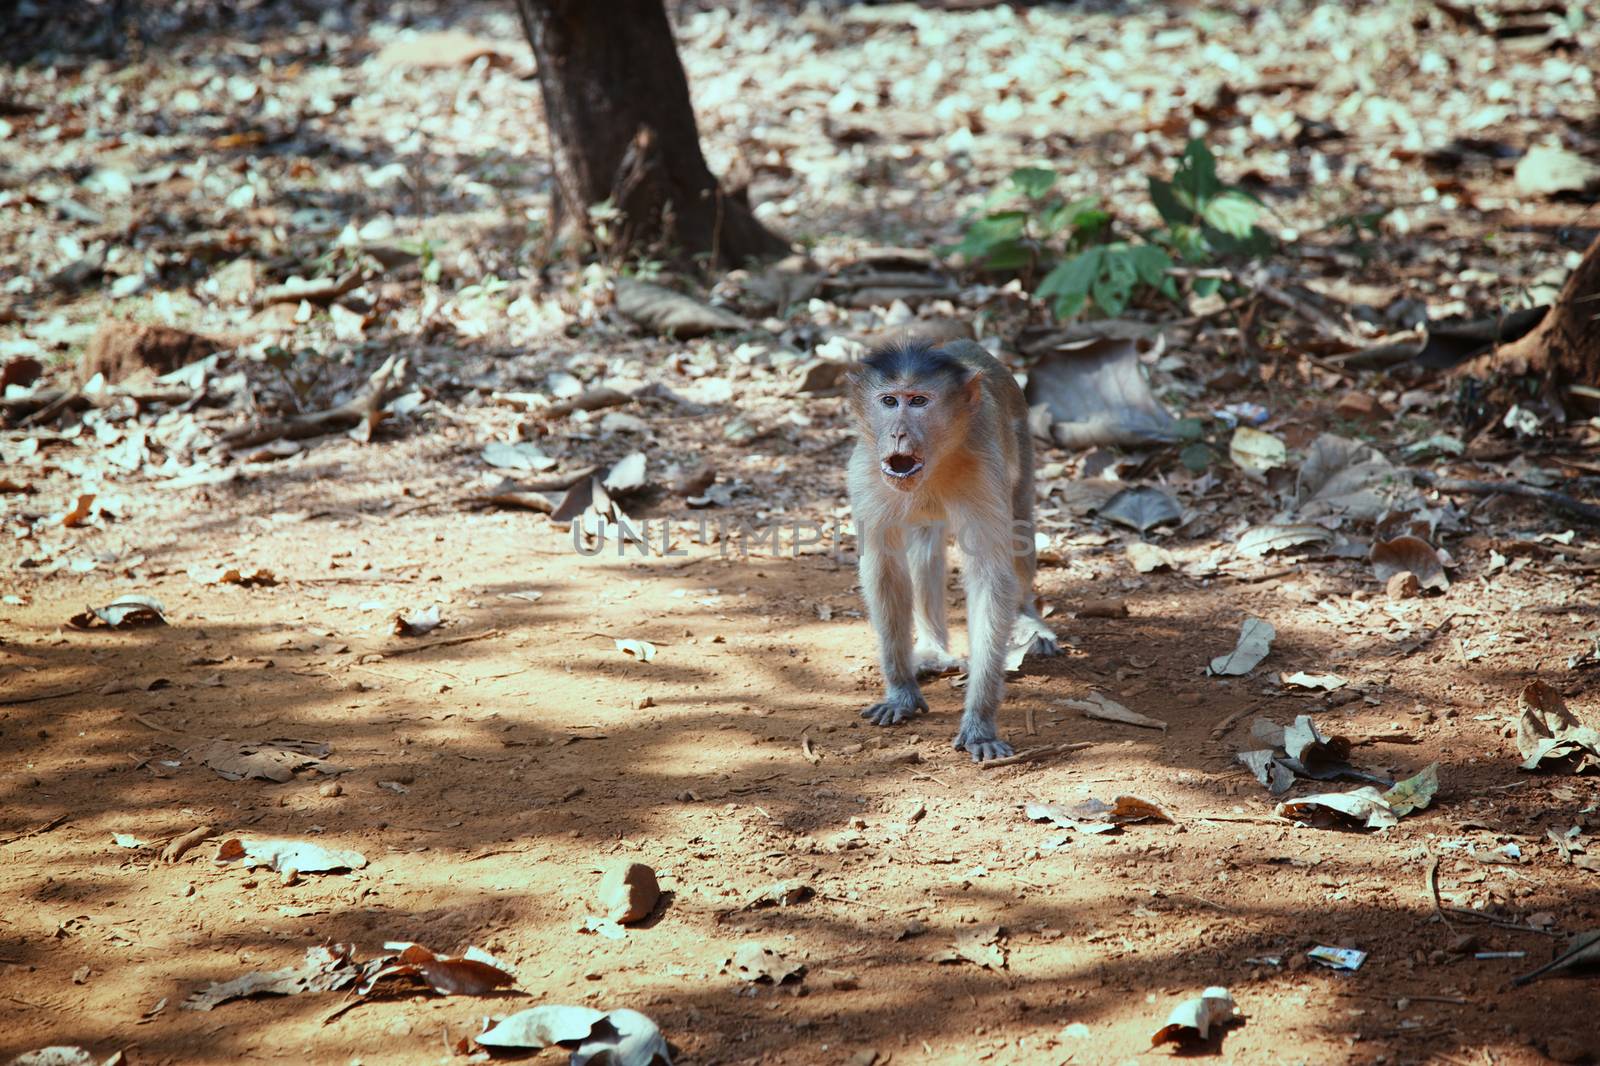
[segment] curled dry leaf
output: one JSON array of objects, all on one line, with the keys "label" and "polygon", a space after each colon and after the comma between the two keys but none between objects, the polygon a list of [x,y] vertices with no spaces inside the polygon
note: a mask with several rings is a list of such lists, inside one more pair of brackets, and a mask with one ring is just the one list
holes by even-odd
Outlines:
[{"label": "curled dry leaf", "polygon": [[612,495],[621,496],[640,490],[646,486],[646,455],[642,452],[633,452],[626,456],[611,467],[602,480],[603,487]]},{"label": "curled dry leaf", "polygon": [[282,783],[291,780],[297,771],[308,769],[327,775],[341,774],[345,769],[322,759],[332,750],[326,743],[288,739],[275,739],[257,743],[219,740],[211,743],[198,754],[202,762],[228,780],[259,779]]},{"label": "curled dry leaf", "polygon": [[1163,547],[1145,542],[1135,542],[1128,545],[1125,550],[1127,557],[1137,572],[1142,574],[1154,572],[1159,569],[1175,569],[1176,560],[1170,551]]},{"label": "curled dry leaf", "polygon": [[1179,522],[1182,518],[1182,508],[1166,493],[1149,486],[1139,486],[1123,489],[1112,496],[1098,511],[1101,517],[1133,529],[1142,534],[1161,525]]},{"label": "curled dry leaf", "polygon": [[1064,705],[1081,711],[1088,718],[1163,730],[1168,728],[1168,723],[1135,712],[1099,692],[1091,692],[1086,700],[1064,700]]},{"label": "curled dry leaf", "polygon": [[1051,437],[1059,447],[1084,448],[1099,445],[1137,445],[1175,439],[1175,419],[1151,391],[1140,362],[1140,342],[1130,338],[1092,337],[1058,343],[1036,361],[1029,373],[1025,393],[1029,406],[1047,405],[1051,422]]},{"label": "curled dry leaf", "polygon": [[1368,785],[1347,793],[1328,793],[1309,795],[1279,803],[1274,811],[1280,816],[1329,824],[1357,824],[1369,828],[1382,828],[1398,824],[1398,819],[1376,787]]},{"label": "curled dry leaf", "polygon": [[931,961],[942,963],[954,963],[969,962],[984,968],[998,971],[1007,967],[1007,956],[1005,948],[1000,942],[1002,930],[998,924],[964,927],[947,948],[931,956]]},{"label": "curled dry leaf", "polygon": [[1163,1026],[1152,1035],[1152,1047],[1170,1043],[1181,1043],[1209,1040],[1213,1030],[1224,1028],[1238,1019],[1238,1010],[1228,990],[1222,987],[1210,987],[1199,996],[1182,1002],[1173,1009]]},{"label": "curled dry leaf", "polygon": [[559,460],[547,455],[535,445],[529,442],[491,442],[484,447],[481,456],[484,462],[495,468],[541,472],[549,470],[558,465]]},{"label": "curled dry leaf", "polygon": [[603,1063],[607,1066],[671,1066],[670,1048],[656,1024],[641,1012],[625,1009],[604,1012],[580,1006],[544,1005],[512,1014],[473,1039],[481,1047],[514,1050],[535,1050],[556,1044],[572,1050],[568,1066],[586,1066]]},{"label": "curled dry leaf", "polygon": [[617,310],[626,317],[655,332],[680,338],[691,338],[719,331],[748,329],[750,324],[741,316],[709,305],[695,298],[665,287],[631,278],[618,278],[614,283]]},{"label": "curled dry leaf", "polygon": [[1390,461],[1376,447],[1332,434],[1323,434],[1313,442],[1297,476],[1296,505],[1299,516],[1306,519],[1338,514],[1363,522],[1375,521],[1397,502],[1415,495]]},{"label": "curled dry leaf", "polygon": [[1438,774],[1438,765],[1436,761],[1414,776],[1398,782],[1384,794],[1384,798],[1396,816],[1403,816],[1428,807],[1432,801],[1439,787]]},{"label": "curled dry leaf", "polygon": [[1279,682],[1286,687],[1311,690],[1335,691],[1348,685],[1348,680],[1338,674],[1313,674],[1302,671],[1291,674],[1279,672]]},{"label": "curled dry leaf", "polygon": [[98,621],[111,628],[129,628],[148,625],[166,625],[167,621],[162,604],[153,597],[142,595],[125,595],[102,608],[90,608],[70,619],[70,625],[79,628],[90,628]]},{"label": "curled dry leaf", "polygon": [[247,571],[239,566],[223,566],[204,568],[199,567],[188,569],[188,576],[198,583],[208,585],[218,585],[229,584],[244,587],[265,587],[277,585],[277,580],[273,571],[263,568],[255,568]]},{"label": "curled dry leaf", "polygon": [[1585,726],[1567,707],[1565,700],[1555,688],[1540,680],[1535,680],[1524,688],[1519,698],[1519,716],[1517,720],[1517,745],[1524,758],[1521,768],[1527,770],[1562,768],[1577,773],[1600,766],[1600,730]]},{"label": "curled dry leaf", "polygon": [[61,517],[60,525],[69,528],[75,528],[84,524],[93,513],[93,506],[96,496],[91,494],[80,494],[72,508]]},{"label": "curled dry leaf", "polygon": [[329,849],[310,842],[286,839],[249,839],[231,838],[220,842],[214,862],[221,867],[237,862],[247,870],[263,865],[280,872],[291,869],[304,873],[326,872],[359,869],[367,865],[367,858],[358,851]]},{"label": "curled dry leaf", "polygon": [[1259,558],[1269,553],[1287,550],[1305,545],[1326,543],[1332,539],[1332,533],[1321,526],[1305,524],[1268,524],[1253,527],[1245,531],[1235,543],[1235,554],[1250,558]]},{"label": "curled dry leaf", "polygon": [[615,647],[625,655],[640,662],[652,662],[657,652],[656,646],[646,641],[630,639],[614,639]]},{"label": "curled dry leaf", "polygon": [[1235,648],[1232,652],[1212,659],[1207,672],[1213,675],[1247,675],[1269,654],[1271,643],[1276,634],[1274,626],[1264,620],[1254,617],[1245,619]]},{"label": "curled dry leaf", "polygon": [[393,630],[396,635],[407,637],[423,636],[438,628],[442,623],[441,608],[435,604],[427,607],[397,614],[393,621]]},{"label": "curled dry leaf", "polygon": [[400,953],[376,969],[369,967],[365,980],[354,990],[357,995],[368,995],[382,982],[412,977],[440,995],[484,995],[496,989],[515,985],[516,978],[487,953],[472,947],[461,957],[440,955],[419,944],[409,943],[404,945],[385,945],[401,948]]},{"label": "curled dry leaf", "polygon": [[739,946],[732,956],[723,960],[722,969],[747,982],[765,981],[777,984],[803,977],[805,970],[804,964],[792,962],[774,950],[759,943],[751,942]]},{"label": "curled dry leaf", "polygon": [[1404,535],[1390,540],[1374,542],[1369,558],[1378,581],[1387,583],[1392,577],[1408,571],[1414,575],[1422,588],[1435,588],[1442,592],[1448,590],[1450,584],[1438,552],[1424,540],[1410,535]]}]

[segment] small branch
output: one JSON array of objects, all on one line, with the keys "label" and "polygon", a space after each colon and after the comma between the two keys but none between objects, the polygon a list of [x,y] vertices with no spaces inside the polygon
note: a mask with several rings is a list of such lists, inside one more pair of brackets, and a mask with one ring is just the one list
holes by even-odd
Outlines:
[{"label": "small branch", "polygon": [[457,645],[504,635],[504,630],[492,629],[480,633],[438,640],[416,645],[407,645],[383,649],[377,653],[386,659],[407,655],[435,648]]},{"label": "small branch", "polygon": [[978,763],[980,769],[985,770],[1032,761],[1055,754],[1080,750],[1093,747],[1094,741],[1043,746],[1027,750],[1010,756]]},{"label": "small branch", "polygon": [[5,845],[42,834],[66,822],[69,818],[69,814],[63,814],[38,827],[0,840],[0,845]]},{"label": "small branch", "polygon": [[281,439],[304,439],[365,425],[367,439],[383,415],[382,407],[402,393],[405,386],[407,359],[392,355],[371,375],[366,390],[345,403],[326,411],[238,428],[223,435],[219,440],[221,447],[236,451]]},{"label": "small branch", "polygon": [[1441,493],[1484,496],[1509,495],[1536,500],[1591,524],[1600,525],[1600,506],[1585,503],[1565,494],[1515,481],[1490,482],[1438,476],[1426,471],[1414,470],[1410,473],[1414,479],[1435,489]]}]

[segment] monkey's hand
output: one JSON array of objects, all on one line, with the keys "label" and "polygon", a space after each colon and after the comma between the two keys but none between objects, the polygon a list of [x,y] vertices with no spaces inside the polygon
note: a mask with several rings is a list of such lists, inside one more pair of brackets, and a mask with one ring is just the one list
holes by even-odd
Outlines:
[{"label": "monkey's hand", "polygon": [[970,752],[973,762],[979,762],[1008,757],[1015,753],[1011,745],[998,738],[991,723],[968,724],[964,721],[954,740],[953,748]]},{"label": "monkey's hand", "polygon": [[861,716],[880,726],[886,726],[906,721],[919,714],[928,713],[929,707],[918,689],[914,686],[909,688],[896,688],[888,691],[883,700],[860,711]]}]

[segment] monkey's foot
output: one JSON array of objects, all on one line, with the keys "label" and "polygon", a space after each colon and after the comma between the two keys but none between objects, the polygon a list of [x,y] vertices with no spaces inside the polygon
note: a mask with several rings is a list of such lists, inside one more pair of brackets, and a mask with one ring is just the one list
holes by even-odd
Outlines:
[{"label": "monkey's foot", "polygon": [[915,671],[919,678],[964,671],[967,669],[967,660],[953,654],[947,649],[931,643],[916,647],[914,653]]},{"label": "monkey's foot", "polygon": [[979,762],[1008,757],[1015,753],[1013,748],[995,734],[992,724],[984,723],[972,727],[964,723],[954,739],[954,749],[970,752],[973,762]]},{"label": "monkey's foot", "polygon": [[1013,627],[1011,646],[1025,646],[1024,657],[1053,657],[1059,655],[1061,651],[1054,632],[1042,620],[1025,615],[1019,615]]},{"label": "monkey's foot", "polygon": [[890,690],[883,700],[868,707],[860,712],[861,716],[880,726],[886,726],[901,723],[929,710],[927,703],[916,688]]}]

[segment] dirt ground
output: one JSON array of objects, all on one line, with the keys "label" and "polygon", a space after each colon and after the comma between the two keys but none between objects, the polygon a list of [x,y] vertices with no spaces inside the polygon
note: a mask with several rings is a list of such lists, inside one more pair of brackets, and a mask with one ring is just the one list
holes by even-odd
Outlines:
[{"label": "dirt ground", "polygon": [[[1071,505],[1085,457],[1047,449],[1038,505],[1050,541],[1037,584],[1067,654],[1024,664],[1001,713],[1001,733],[1017,748],[1087,743],[1015,765],[980,768],[949,746],[962,696],[946,678],[928,682],[929,716],[881,731],[856,717],[879,683],[850,540],[796,546],[792,529],[828,528],[847,514],[840,465],[851,444],[841,399],[794,396],[790,365],[749,354],[747,335],[684,343],[642,336],[585,304],[596,284],[521,276],[491,309],[461,287],[527,252],[500,209],[472,214],[471,191],[441,180],[434,205],[396,208],[402,232],[425,235],[430,210],[480,236],[439,283],[410,274],[375,295],[376,319],[341,369],[399,350],[414,359],[427,401],[362,443],[334,434],[285,455],[206,464],[162,435],[187,418],[214,434],[243,415],[204,408],[151,428],[149,461],[125,470],[103,460],[119,433],[87,421],[5,430],[8,521],[0,573],[0,1059],[51,1043],[145,1064],[282,1060],[370,1064],[448,1061],[486,1019],[542,1002],[637,1008],[656,1021],[683,1063],[1128,1063],[1189,1053],[1149,1045],[1173,1006],[1213,985],[1230,989],[1243,1021],[1196,1051],[1235,1063],[1522,1063],[1600,1060],[1594,975],[1508,985],[1600,919],[1600,876],[1568,863],[1546,832],[1600,825],[1593,776],[1526,773],[1507,725],[1524,684],[1542,677],[1592,722],[1600,674],[1568,666],[1593,648],[1598,616],[1591,530],[1508,498],[1447,500],[1452,583],[1446,592],[1390,602],[1364,557],[1229,555],[1245,522],[1269,518],[1283,486],[1167,468],[1156,479],[1185,504],[1185,525],[1153,535],[1182,566],[1141,575],[1123,553],[1138,538]],[[524,412],[489,403],[490,391],[534,387],[569,369],[586,381],[663,382],[701,405],[640,401],[645,427],[603,434],[598,414],[545,428],[539,443],[569,467],[644,450],[654,472],[713,467],[731,496],[700,512],[658,487],[628,503],[659,551],[585,555],[543,514],[466,505],[486,479],[482,445],[524,435]],[[1301,713],[1355,742],[1353,763],[1394,779],[1439,765],[1435,802],[1384,830],[1323,829],[1274,816],[1274,800],[1236,760],[1258,716],[1285,723]],[[388,996],[353,1006],[339,992],[236,1001],[198,1012],[180,1004],[208,983],[295,965],[316,944],[352,941],[366,958],[393,940],[490,951],[516,973],[516,991],[488,997]],[[1359,424],[1329,409],[1332,391],[1350,386],[1286,355],[1245,352],[1234,335],[1159,378],[1196,409],[1254,400],[1298,455],[1322,431],[1363,435],[1391,453],[1448,425],[1449,403]],[[374,75],[369,54],[398,32],[362,6],[350,26],[291,25],[276,45],[349,34],[352,129],[372,135],[383,108],[468,116],[457,155],[432,148],[443,174],[504,166],[480,142],[526,121],[534,87],[494,67],[429,73],[410,86]],[[713,12],[680,27],[691,79],[706,92],[708,149],[720,170],[769,92],[755,56],[788,54],[766,11]],[[942,180],[923,157],[861,204],[799,165],[802,148],[757,175],[793,232],[814,205],[819,227],[920,244],[924,189]],[[320,147],[253,160],[282,195],[232,216],[258,245],[208,228],[185,255],[292,254],[295,159],[330,168],[384,160]],[[240,836],[309,839],[366,855],[363,869],[282,879],[213,863],[219,841]],[[666,894],[656,914],[618,939],[583,931],[601,871],[626,858],[652,865]],[[213,742],[287,739],[327,744],[336,772],[229,781],[201,761]],[[184,324],[333,348],[329,321],[273,322],[216,302],[199,267],[165,295],[194,303]],[[1480,249],[1458,255],[1450,279],[1414,257],[1347,283],[1467,303],[1486,289]],[[1151,800],[1172,818],[1091,835],[1028,819],[1025,804],[1122,796]],[[1557,230],[1593,224],[1582,205],[1561,204],[1503,239],[1520,285],[1566,259]],[[119,67],[67,66],[60,98],[40,72],[12,71],[8,91],[27,100],[72,99],[108,69],[125,71],[130,99],[163,64],[152,56]],[[38,338],[49,315],[77,325],[130,306],[100,293],[45,297],[43,288],[5,337]],[[868,7],[833,38],[813,17],[810,44],[851,70],[897,10]],[[1277,627],[1270,658],[1244,678],[1206,675],[1251,616]],[[74,628],[69,618],[133,592],[159,599],[166,626]],[[784,984],[744,982],[725,963],[752,941],[805,968]],[[1124,25],[1105,11],[1072,26],[1090,42],[1188,24],[1165,7]],[[261,49],[206,62],[194,40],[192,91],[223,94]],[[1066,703],[1098,691],[1169,726],[1163,731],[1089,719]],[[15,231],[12,254],[44,273],[70,218]],[[991,13],[950,32],[1071,37],[1049,13],[1028,27]],[[1594,432],[1580,425],[1527,455],[1553,473],[1561,456],[1595,456]],[[787,526],[776,545],[699,535],[701,521]],[[420,638],[395,635],[393,616],[437,604],[445,625]],[[1318,945],[1368,952],[1357,972],[1335,972],[1307,958]],[[1278,674],[1304,670],[1349,680],[1329,694],[1288,689]],[[284,92],[334,92],[311,63],[278,77]],[[755,905],[775,881],[802,881],[812,895],[785,908]],[[275,583],[247,587],[206,583],[218,567],[271,571]],[[84,336],[57,325],[50,373],[66,374]],[[212,836],[174,864],[160,858],[165,843],[204,824]],[[914,132],[851,164],[851,183],[892,160]],[[162,186],[150,197],[198,213],[208,190]],[[1103,166],[1130,146],[1122,132],[1084,134]],[[794,318],[875,328],[883,321],[813,306]],[[102,508],[73,528],[58,519],[89,486]],[[1418,211],[1426,248],[1470,244]],[[1475,175],[1482,201],[1504,194],[1504,170]],[[924,13],[919,33],[946,32],[962,14]],[[346,191],[315,207],[361,222]],[[1365,377],[1360,384],[1393,410],[1399,389]],[[1125,603],[1126,617],[1079,616],[1107,599]],[[55,142],[42,125],[17,135],[33,150]],[[619,649],[619,639],[651,642],[648,663]],[[1249,372],[1213,376],[1222,349]],[[512,33],[503,11],[467,24]],[[1004,165],[959,180],[973,194]],[[538,333],[520,295],[555,324]],[[773,95],[805,89],[801,67]]]}]

